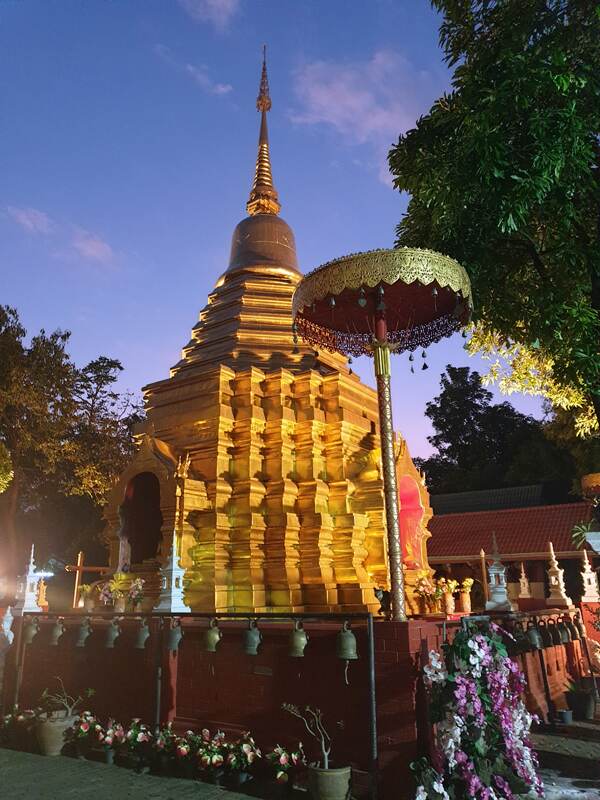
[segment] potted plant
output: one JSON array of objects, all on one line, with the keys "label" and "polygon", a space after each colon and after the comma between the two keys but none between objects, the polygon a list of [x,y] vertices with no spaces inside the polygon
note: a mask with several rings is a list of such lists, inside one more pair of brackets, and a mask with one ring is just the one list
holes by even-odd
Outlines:
[{"label": "potted plant", "polygon": [[79,587],[79,591],[81,600],[82,600],[85,611],[89,612],[93,611],[95,606],[94,593],[94,589],[95,587],[91,584],[81,584]]},{"label": "potted plant", "polygon": [[169,772],[172,765],[174,764],[176,756],[176,749],[178,738],[172,730],[172,722],[169,722],[156,732],[154,742],[155,757],[154,762],[155,767],[158,772],[163,774]]},{"label": "potted plant", "polygon": [[459,595],[460,603],[460,611],[465,614],[470,614],[472,609],[471,606],[471,591],[474,584],[474,579],[470,577],[465,577],[460,585]]},{"label": "potted plant", "polygon": [[16,705],[12,712],[4,716],[0,721],[0,745],[8,748],[27,752],[31,752],[34,748],[35,738],[33,734],[37,718],[36,710],[29,709],[20,711]]},{"label": "potted plant", "polygon": [[138,718],[134,718],[131,723],[125,737],[125,741],[130,759],[130,763],[137,772],[148,772],[150,765],[150,761],[152,749],[152,741],[153,737],[149,728]]},{"label": "potted plant", "polygon": [[574,718],[578,720],[593,720],[595,712],[595,699],[593,689],[586,687],[583,683],[574,681],[569,684],[566,695],[567,704],[569,708],[573,713]]},{"label": "potted plant", "polygon": [[199,743],[199,736],[189,729],[182,737],[176,737],[175,744],[175,751],[176,771],[179,776],[185,778],[194,778],[196,774]]},{"label": "potted plant", "polygon": [[127,573],[115,573],[112,578],[101,586],[100,593],[100,598],[106,606],[112,604],[116,613],[124,613],[126,605],[126,592],[128,591],[130,579]]},{"label": "potted plant", "polygon": [[454,595],[457,590],[459,585],[457,580],[450,578],[446,578],[442,576],[435,582],[443,600],[443,609],[447,616],[455,613],[455,602]]},{"label": "potted plant", "polygon": [[306,758],[301,741],[296,750],[289,750],[277,744],[273,750],[266,755],[266,760],[273,768],[275,772],[275,779],[278,785],[286,789],[292,789],[295,778],[295,773],[301,766],[306,765]]},{"label": "potted plant", "polygon": [[250,732],[246,732],[235,743],[227,745],[227,754],[225,762],[227,770],[227,774],[228,782],[232,788],[238,788],[252,778],[252,768],[256,761],[262,757],[262,753],[256,744]]},{"label": "potted plant", "polygon": [[224,775],[224,765],[227,752],[227,747],[225,743],[225,734],[219,730],[212,737],[207,729],[202,729],[197,756],[202,773],[202,777],[209,782],[220,785]]},{"label": "potted plant", "polygon": [[306,706],[303,713],[296,705],[286,703],[282,706],[284,710],[301,720],[309,734],[318,741],[321,749],[321,760],[315,765],[310,764],[308,768],[308,779],[309,791],[314,800],[345,800],[350,796],[351,784],[351,766],[330,769],[331,738],[323,723],[323,715],[320,709]]},{"label": "potted plant", "polygon": [[433,613],[439,610],[439,601],[441,597],[441,591],[432,578],[430,570],[422,570],[418,572],[415,588],[415,592],[421,600],[423,606],[422,613]]},{"label": "potted plant", "polygon": [[134,579],[129,588],[127,596],[130,603],[132,604],[134,612],[137,612],[141,611],[142,602],[144,597],[144,588],[145,580],[139,577]]},{"label": "potted plant", "polygon": [[80,758],[84,758],[87,752],[97,740],[99,735],[102,731],[102,727],[93,714],[88,711],[84,711],[80,715],[66,732],[65,739],[73,744],[75,755]]},{"label": "potted plant", "polygon": [[52,693],[46,688],[42,695],[35,730],[41,753],[48,756],[56,756],[60,755],[64,743],[66,731],[72,727],[76,719],[76,711],[83,701],[84,697],[89,698],[94,694],[93,690],[87,689],[82,696],[73,697],[67,694],[62,680],[58,676],[56,680],[60,686],[59,691]]},{"label": "potted plant", "polygon": [[98,741],[101,746],[104,756],[105,763],[113,765],[116,753],[126,740],[126,734],[123,726],[112,719],[109,718],[106,729],[102,729],[97,732]]}]

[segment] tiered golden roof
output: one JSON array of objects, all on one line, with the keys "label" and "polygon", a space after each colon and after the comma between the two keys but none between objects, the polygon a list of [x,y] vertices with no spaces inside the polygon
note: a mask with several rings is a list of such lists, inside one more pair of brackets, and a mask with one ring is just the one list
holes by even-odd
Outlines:
[{"label": "tiered golden roof", "polygon": [[[144,387],[148,421],[138,454],[119,479],[106,510],[112,566],[121,568],[128,552],[128,536],[142,536],[143,525],[130,520],[136,475],[149,472],[158,479],[162,544],[155,556],[131,567],[147,579],[148,604],[158,589],[157,566],[165,559],[175,531],[185,573],[186,601],[195,611],[361,611],[378,608],[373,588],[387,585],[382,483],[379,466],[377,394],[353,375],[344,356],[314,350],[292,336],[292,296],[300,277],[292,229],[278,215],[280,204],[272,181],[266,122],[270,101],[265,62],[257,105],[262,117],[256,173],[246,216],[234,230],[229,266],[218,280],[170,378]],[[413,489],[405,523],[411,528],[410,565],[415,570],[426,563],[426,523],[431,513],[423,483],[402,441],[399,446],[399,470]]]}]

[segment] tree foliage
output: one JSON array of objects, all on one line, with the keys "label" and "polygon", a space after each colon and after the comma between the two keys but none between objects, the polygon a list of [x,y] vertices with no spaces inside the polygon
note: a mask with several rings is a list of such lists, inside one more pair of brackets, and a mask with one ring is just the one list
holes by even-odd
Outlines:
[{"label": "tree foliage", "polygon": [[[578,404],[589,421],[580,425],[580,433],[597,431],[600,414],[600,69],[600,5],[597,0],[431,0],[443,17],[439,36],[448,64],[454,68],[451,92],[438,99],[431,109],[391,150],[389,160],[396,187],[411,194],[408,209],[397,230],[397,245],[433,247],[458,259],[467,268],[473,284],[479,333],[493,345],[490,352],[517,343],[542,372],[537,388],[558,405],[566,393],[573,408]],[[510,377],[516,389],[524,386],[518,369]]]},{"label": "tree foliage", "polygon": [[480,374],[465,367],[456,368],[448,365],[441,377],[441,393],[426,405],[426,415],[431,421],[435,432],[427,439],[437,452],[427,459],[417,459],[418,466],[425,472],[429,489],[434,494],[441,493],[553,482],[570,483],[576,476],[577,464],[566,442],[566,435],[561,441],[557,434],[553,441],[545,434],[545,426],[533,418],[519,412],[508,402],[492,404],[492,394],[482,386]]},{"label": "tree foliage", "polygon": [[[13,477],[0,498],[0,545],[3,551],[3,566],[15,570],[31,541],[20,542],[21,530],[31,536],[31,521],[38,535],[47,542],[49,554],[61,555],[70,550],[63,533],[71,528],[65,518],[66,509],[79,509],[78,527],[98,531],[100,505],[130,455],[132,447],[131,427],[139,410],[128,396],[120,396],[113,387],[121,368],[119,361],[100,356],[79,370],[67,354],[68,332],[58,331],[48,334],[43,330],[29,340],[14,308],[0,306],[0,443],[10,455]],[[68,499],[77,496],[87,501],[77,503]]]}]

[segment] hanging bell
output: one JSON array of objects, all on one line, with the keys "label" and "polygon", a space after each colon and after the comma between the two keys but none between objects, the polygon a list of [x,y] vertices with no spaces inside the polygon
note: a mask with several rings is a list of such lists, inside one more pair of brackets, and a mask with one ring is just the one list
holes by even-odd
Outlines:
[{"label": "hanging bell", "polygon": [[309,637],[303,627],[301,620],[294,620],[294,628],[290,635],[289,642],[289,656],[295,658],[304,657],[304,651],[308,642]]},{"label": "hanging bell", "polygon": [[438,293],[438,291],[436,287],[434,286],[432,289],[432,295],[433,297],[437,297]]},{"label": "hanging bell", "polygon": [[579,634],[579,639],[583,639],[587,638],[587,633],[579,612],[576,612],[574,620],[574,624]]},{"label": "hanging bell", "polygon": [[545,621],[540,619],[538,622],[538,628],[543,644],[543,648],[553,647],[553,642],[552,637]]},{"label": "hanging bell", "polygon": [[364,308],[366,307],[367,303],[367,299],[365,293],[364,287],[360,287],[359,297],[357,301],[359,307]]},{"label": "hanging bell", "polygon": [[557,626],[559,631],[562,645],[571,642],[571,635],[566,622],[564,614],[558,621]]},{"label": "hanging bell", "polygon": [[571,636],[571,641],[576,641],[580,640],[579,632],[570,614],[565,614],[565,623],[568,629]]},{"label": "hanging bell", "polygon": [[410,370],[413,375],[414,373],[414,368],[411,364],[411,366]]},{"label": "hanging bell", "polygon": [[468,337],[468,333],[467,333],[466,329],[463,329],[462,333],[462,337],[466,339]]},{"label": "hanging bell", "polygon": [[77,647],[85,647],[86,642],[92,631],[90,618],[86,616],[82,621],[78,629],[78,636],[75,645]]},{"label": "hanging bell", "polygon": [[113,649],[115,641],[119,637],[121,633],[121,629],[117,619],[115,618],[110,621],[110,622],[106,630],[105,647],[109,649]]},{"label": "hanging bell", "polygon": [[217,647],[223,635],[221,630],[219,629],[217,620],[213,618],[209,621],[209,626],[204,635],[204,650],[207,652],[216,652]]},{"label": "hanging bell", "polygon": [[534,622],[530,620],[527,625],[527,630],[526,632],[529,639],[532,650],[539,650],[543,648],[543,644],[541,636],[539,631]]},{"label": "hanging bell", "polygon": [[421,356],[424,360],[427,356],[426,352],[424,349],[421,354]]},{"label": "hanging bell", "polygon": [[258,654],[258,649],[262,641],[262,635],[255,620],[250,619],[248,623],[248,627],[243,634],[243,649],[245,654],[255,656]]},{"label": "hanging bell", "polygon": [[173,621],[168,630],[167,641],[167,649],[172,652],[176,652],[178,649],[183,636],[181,623],[177,621]]},{"label": "hanging bell", "polygon": [[414,354],[412,353],[410,353],[408,361],[413,362],[414,360]]},{"label": "hanging bell", "polygon": [[428,366],[426,362],[424,362],[421,369],[423,370],[427,370],[428,368]]},{"label": "hanging bell", "polygon": [[62,618],[58,618],[54,625],[52,627],[50,633],[50,639],[48,644],[51,646],[58,646],[59,639],[61,638],[65,631],[65,627]]},{"label": "hanging bell", "polygon": [[150,635],[150,631],[146,619],[142,618],[140,621],[137,631],[134,645],[135,649],[145,649],[146,641]]},{"label": "hanging bell", "polygon": [[28,622],[24,625],[23,632],[23,640],[25,645],[31,644],[33,640],[38,633],[40,628],[38,621],[34,619],[29,618]]},{"label": "hanging bell", "polygon": [[329,300],[329,304],[331,308],[335,308],[336,304],[336,301],[334,296],[330,296]]},{"label": "hanging bell", "polygon": [[553,645],[557,645],[561,644],[561,636],[558,627],[554,618],[550,618],[547,622],[548,629],[552,640]]},{"label": "hanging bell", "polygon": [[350,624],[348,621],[344,621],[341,631],[337,634],[336,641],[336,656],[344,661],[357,660],[358,658],[357,645],[355,634],[350,630]]}]

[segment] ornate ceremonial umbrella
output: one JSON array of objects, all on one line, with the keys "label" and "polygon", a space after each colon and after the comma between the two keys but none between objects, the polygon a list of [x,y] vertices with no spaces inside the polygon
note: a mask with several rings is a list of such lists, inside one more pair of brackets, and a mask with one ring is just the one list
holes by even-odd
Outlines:
[{"label": "ornate ceremonial umbrella", "polygon": [[297,286],[293,300],[294,331],[315,346],[355,356],[366,354],[373,356],[377,385],[392,605],[393,619],[406,619],[399,519],[398,492],[395,464],[390,378],[390,354],[425,347],[457,331],[469,321],[472,309],[470,281],[464,268],[453,259],[432,251],[412,247],[388,250],[376,250],[348,255],[324,264],[305,276]]}]

